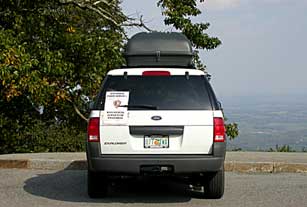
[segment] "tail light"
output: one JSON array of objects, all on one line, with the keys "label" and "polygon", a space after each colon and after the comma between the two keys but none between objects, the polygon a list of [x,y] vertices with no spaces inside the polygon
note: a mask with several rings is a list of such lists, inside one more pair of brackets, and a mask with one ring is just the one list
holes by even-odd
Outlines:
[{"label": "tail light", "polygon": [[214,142],[225,142],[226,135],[226,131],[223,118],[214,118]]},{"label": "tail light", "polygon": [[144,76],[169,76],[172,74],[168,71],[145,71],[141,74]]},{"label": "tail light", "polygon": [[90,118],[88,125],[88,142],[98,142],[100,141],[99,128],[99,118]]}]

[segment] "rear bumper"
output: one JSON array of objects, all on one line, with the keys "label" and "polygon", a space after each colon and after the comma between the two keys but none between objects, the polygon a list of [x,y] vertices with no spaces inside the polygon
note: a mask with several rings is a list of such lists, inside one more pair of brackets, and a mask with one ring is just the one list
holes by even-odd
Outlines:
[{"label": "rear bumper", "polygon": [[170,156],[160,155],[151,155],[153,156],[145,155],[127,155],[123,156],[111,155],[89,158],[88,161],[89,169],[92,171],[102,172],[108,174],[115,174],[126,175],[133,174],[137,175],[142,174],[142,168],[149,166],[155,166],[162,167],[167,166],[172,169],[171,174],[194,174],[204,172],[212,172],[217,171],[221,168],[224,163],[224,157],[203,156],[199,155],[195,156],[174,155]]},{"label": "rear bumper", "polygon": [[221,169],[224,163],[226,151],[226,143],[214,143],[213,148],[213,154],[211,155],[166,155],[100,155],[100,145],[97,143],[87,143],[87,157],[89,170],[108,174],[129,175],[131,174],[138,175],[142,174],[142,167],[153,166],[162,167],[167,166],[172,168],[172,174],[192,174],[206,172],[215,172]]}]

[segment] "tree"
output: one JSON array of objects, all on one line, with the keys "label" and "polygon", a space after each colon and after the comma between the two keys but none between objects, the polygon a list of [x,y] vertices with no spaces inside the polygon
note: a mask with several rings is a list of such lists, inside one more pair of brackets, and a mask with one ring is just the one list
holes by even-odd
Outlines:
[{"label": "tree", "polygon": [[[197,0],[159,0],[158,5],[163,9],[162,13],[165,17],[164,23],[167,25],[171,25],[175,27],[175,29],[179,30],[189,38],[193,46],[197,49],[213,49],[220,45],[221,41],[216,37],[211,37],[205,32],[211,24],[207,23],[193,23],[191,19],[192,18],[202,13],[197,7]],[[203,2],[204,0],[200,1]]]},{"label": "tree", "polygon": [[84,135],[86,127],[86,116],[87,102],[97,94],[105,74],[108,70],[122,65],[124,60],[121,54],[121,50],[124,44],[125,34],[121,25],[126,19],[120,8],[118,0],[103,0],[99,1],[85,0],[0,0],[0,134],[0,153],[44,151],[71,151],[84,149]]},{"label": "tree", "polygon": [[[196,51],[194,59],[194,63],[198,69],[206,70],[206,66],[201,62],[199,55],[198,49],[205,49],[210,50],[214,49],[223,43],[216,37],[210,37],[205,31],[209,28],[210,24],[208,23],[193,23],[191,17],[197,16],[202,13],[197,7],[197,0],[159,0],[158,4],[162,9],[162,13],[165,17],[164,22],[167,25],[172,25],[176,29],[180,31],[188,37]],[[239,132],[237,123],[230,123],[226,124],[226,128],[227,134],[230,139],[233,139],[238,136]],[[200,0],[201,3],[206,0]]]},{"label": "tree", "polygon": [[0,6],[0,66],[1,72],[0,76],[1,96],[2,104],[13,103],[15,99],[21,99],[37,111],[39,116],[39,109],[44,108],[44,117],[48,119],[56,117],[62,120],[73,119],[80,119],[72,115],[71,108],[84,118],[85,99],[95,97],[107,70],[122,65],[123,61],[120,50],[123,48],[124,32],[121,25],[126,19],[119,6],[119,1],[90,1],[50,0],[46,1],[38,0],[28,0],[24,1],[14,0],[2,0]]}]

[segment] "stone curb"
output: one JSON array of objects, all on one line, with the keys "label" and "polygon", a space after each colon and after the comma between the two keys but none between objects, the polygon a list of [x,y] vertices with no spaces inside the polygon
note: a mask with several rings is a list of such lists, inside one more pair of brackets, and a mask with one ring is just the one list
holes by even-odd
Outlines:
[{"label": "stone curb", "polygon": [[28,167],[28,165],[29,161],[27,160],[0,160],[0,169],[3,168],[12,168],[23,169],[27,169]]},{"label": "stone curb", "polygon": [[0,159],[0,169],[26,169],[47,170],[83,170],[87,169],[87,162],[84,160],[73,160],[69,161],[61,160],[47,160],[39,159],[19,160],[8,160]]},{"label": "stone curb", "polygon": [[[229,161],[225,161],[225,170],[229,172],[248,173],[307,173],[307,163],[294,163],[272,162],[245,162]],[[0,169],[25,169],[48,170],[87,170],[87,164],[86,160],[69,160],[71,161],[63,160],[59,160],[37,159],[32,159],[10,160],[0,159]]]},{"label": "stone curb", "polygon": [[307,163],[293,163],[273,162],[239,162],[234,161],[230,162],[225,162],[225,170],[230,172],[249,173],[307,173]]}]

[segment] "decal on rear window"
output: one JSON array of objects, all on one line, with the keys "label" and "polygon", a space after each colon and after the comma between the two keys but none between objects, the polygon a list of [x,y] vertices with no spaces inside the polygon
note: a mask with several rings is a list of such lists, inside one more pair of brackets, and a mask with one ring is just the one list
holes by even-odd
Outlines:
[{"label": "decal on rear window", "polygon": [[125,91],[107,91],[106,93],[105,102],[104,123],[104,124],[113,125],[123,125],[127,123],[127,117],[128,119],[127,112],[127,107],[123,107],[123,106],[127,106],[129,101],[129,92]]}]

